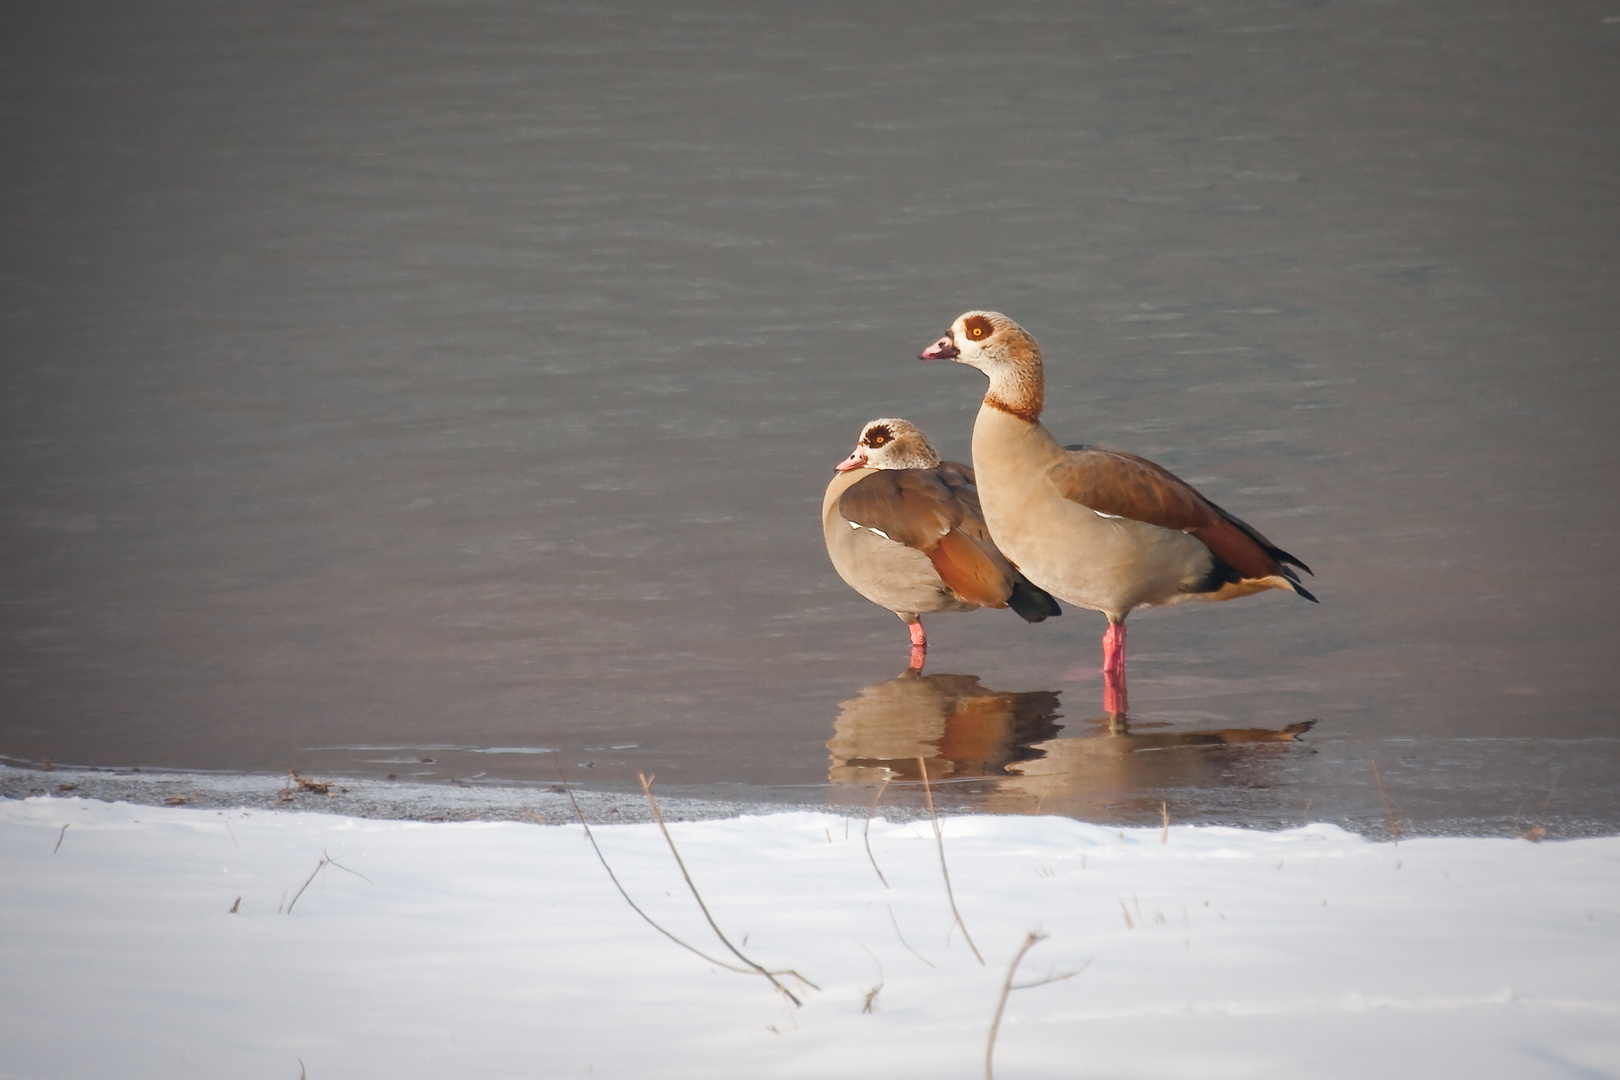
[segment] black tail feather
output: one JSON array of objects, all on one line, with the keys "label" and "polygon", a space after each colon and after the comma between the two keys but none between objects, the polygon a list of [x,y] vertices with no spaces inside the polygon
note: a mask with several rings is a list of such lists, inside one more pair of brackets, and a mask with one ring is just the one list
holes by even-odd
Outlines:
[{"label": "black tail feather", "polygon": [[1288,580],[1292,588],[1297,594],[1314,603],[1319,603],[1318,599],[1307,589],[1302,584],[1298,576],[1287,563],[1291,563],[1311,574],[1311,570],[1279,550],[1275,554],[1279,562],[1285,564],[1279,567],[1281,576]]},{"label": "black tail feather", "polygon": [[1280,563],[1289,564],[1313,576],[1314,572],[1309,567],[1296,557],[1289,553],[1272,545],[1266,544],[1267,552]]},{"label": "black tail feather", "polygon": [[1036,623],[1050,617],[1061,615],[1063,611],[1054,597],[1021,578],[1014,585],[1008,600],[1008,606],[1027,622]]}]

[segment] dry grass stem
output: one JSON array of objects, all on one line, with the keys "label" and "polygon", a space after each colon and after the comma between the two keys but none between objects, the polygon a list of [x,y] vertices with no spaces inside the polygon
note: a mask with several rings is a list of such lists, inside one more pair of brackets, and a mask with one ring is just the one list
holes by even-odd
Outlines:
[{"label": "dry grass stem", "polygon": [[1402,830],[1399,816],[1388,795],[1375,759],[1369,758],[1369,764],[1375,778],[1379,793],[1386,812],[1386,823],[1397,846],[1402,834]]},{"label": "dry grass stem", "polygon": [[864,992],[862,1014],[868,1014],[875,1012],[877,999],[886,982],[886,975],[880,960],[872,951],[863,944],[856,942],[859,946],[871,956],[879,971],[879,980],[877,984]]},{"label": "dry grass stem", "polygon": [[325,867],[330,865],[361,878],[371,884],[370,879],[359,873],[336,862],[323,849],[323,854],[315,869],[293,897],[292,901],[286,905],[285,913],[290,915],[294,906],[303,893]]},{"label": "dry grass stem", "polygon": [[767,979],[797,1007],[803,1003],[778,980],[777,975],[788,975],[818,991],[818,986],[791,969],[773,973],[746,956],[727,938],[714,919],[691,878],[678,851],[659,807],[651,791],[651,777],[637,773],[651,807],[654,817],[664,836],[678,867],[703,915],[717,936],[730,952],[750,968]]},{"label": "dry grass stem", "polygon": [[877,864],[870,846],[869,836],[870,824],[877,805],[893,778],[892,775],[885,779],[878,791],[869,809],[863,833],[866,851],[877,875],[886,888],[890,888],[889,884]]},{"label": "dry grass stem", "polygon": [[974,943],[961,917],[954,898],[945,857],[941,828],[932,796],[925,760],[919,755],[918,761],[939,855],[947,897],[956,925],[962,929],[965,939],[978,962],[984,967],[985,961]]},{"label": "dry grass stem", "polygon": [[[566,794],[593,850],[617,890],[631,909],[652,927],[671,941],[715,966],[741,974],[755,974],[752,969],[737,966],[711,956],[685,941],[661,925],[636,904],[620,882],[600,849],[565,776],[559,759],[553,750],[553,756]],[[531,814],[528,820],[537,825],[546,824],[539,818]]]},{"label": "dry grass stem", "polygon": [[1163,831],[1161,835],[1161,844],[1167,844],[1168,839],[1169,817],[1167,809],[1167,801],[1161,800],[1161,814],[1163,825]]},{"label": "dry grass stem", "polygon": [[1037,944],[1048,936],[1038,931],[1030,931],[1009,966],[988,1034],[985,1062],[985,1080],[993,1080],[993,1051],[1008,996],[1012,991],[1032,988],[1071,978],[1079,974],[1090,962],[1078,969],[1059,975],[1050,975],[1034,982],[1014,985],[1013,980],[1022,959]]},{"label": "dry grass stem", "polygon": [[937,970],[937,966],[917,952],[904,938],[899,927],[891,905],[886,905],[897,936],[903,946],[915,957],[928,966]]},{"label": "dry grass stem", "polygon": [[1128,908],[1121,898],[1119,904],[1128,929],[1135,929],[1135,924],[1133,921]]},{"label": "dry grass stem", "polygon": [[62,826],[56,845],[53,848],[53,855],[58,852],[65,837],[65,833],[71,823],[67,823]]},{"label": "dry grass stem", "polygon": [[1044,934],[1032,931],[1027,934],[1023,943],[1009,966],[989,1030],[985,1060],[985,1072],[986,1080],[994,1080],[993,1067],[993,1054],[995,1042],[1016,971],[1022,959],[1037,943],[1045,938]]}]

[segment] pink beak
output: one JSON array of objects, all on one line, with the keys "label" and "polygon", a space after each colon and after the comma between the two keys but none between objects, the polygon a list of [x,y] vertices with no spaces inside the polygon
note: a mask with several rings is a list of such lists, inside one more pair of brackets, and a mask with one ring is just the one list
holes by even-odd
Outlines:
[{"label": "pink beak", "polygon": [[952,335],[948,333],[922,352],[918,358],[925,360],[953,359],[959,356],[959,351],[955,345]]},{"label": "pink beak", "polygon": [[841,472],[863,467],[867,465],[866,455],[864,449],[858,446],[849,456],[835,466],[835,470]]}]

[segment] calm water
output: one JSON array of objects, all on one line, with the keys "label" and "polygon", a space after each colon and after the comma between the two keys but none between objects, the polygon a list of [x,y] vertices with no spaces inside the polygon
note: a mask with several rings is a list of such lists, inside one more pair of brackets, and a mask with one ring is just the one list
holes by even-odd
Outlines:
[{"label": "calm water", "polygon": [[[0,485],[0,755],[32,763],[550,782],[552,747],[584,785],[623,787],[641,770],[686,793],[868,804],[877,779],[929,757],[950,804],[1115,820],[1334,820],[1497,832],[1540,813],[1566,831],[1619,829],[1620,373],[1620,7],[1580,2],[1125,4],[816,3],[778,11],[747,4],[10,4],[0,19]],[[820,547],[820,492],[867,418],[905,415],[963,460],[982,377],[913,358],[967,307],[1001,308],[1031,329],[1048,353],[1048,424],[1064,442],[1099,442],[1153,456],[1311,564],[1320,607],[1281,594],[1133,618],[1130,719],[1111,724],[1100,710],[1100,616],[1078,610],[1034,627],[1003,611],[936,618],[926,678],[907,677],[904,628],[839,582]]]}]

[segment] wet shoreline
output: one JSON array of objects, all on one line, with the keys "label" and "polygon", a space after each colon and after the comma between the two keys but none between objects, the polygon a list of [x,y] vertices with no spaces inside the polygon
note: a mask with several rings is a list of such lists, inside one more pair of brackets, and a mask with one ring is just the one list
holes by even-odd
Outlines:
[{"label": "wet shoreline", "polygon": [[[0,763],[0,799],[79,798],[147,806],[323,813],[357,818],[430,822],[523,820],[548,826],[577,822],[575,807],[560,784],[521,784],[493,781],[449,781],[432,783],[352,777],[245,774],[135,768],[20,767]],[[1518,814],[1486,818],[1433,818],[1417,821],[1364,815],[1308,816],[1304,819],[1234,814],[1205,816],[1194,824],[1276,831],[1323,821],[1377,841],[1420,837],[1498,837],[1557,840],[1618,835],[1620,828],[1601,818],[1531,805]],[[841,814],[857,824],[866,820],[880,787],[830,785],[756,789],[727,796],[709,792],[654,788],[660,809],[667,821],[701,821],[800,811]],[[654,820],[647,799],[639,792],[572,785],[572,794],[588,824],[642,824]],[[873,816],[893,821],[926,820],[928,813],[920,783],[889,784]],[[931,785],[936,807],[943,816],[982,813],[972,805],[972,781],[945,781]],[[1159,823],[1140,814],[1092,823],[1123,827],[1151,826]]]}]

